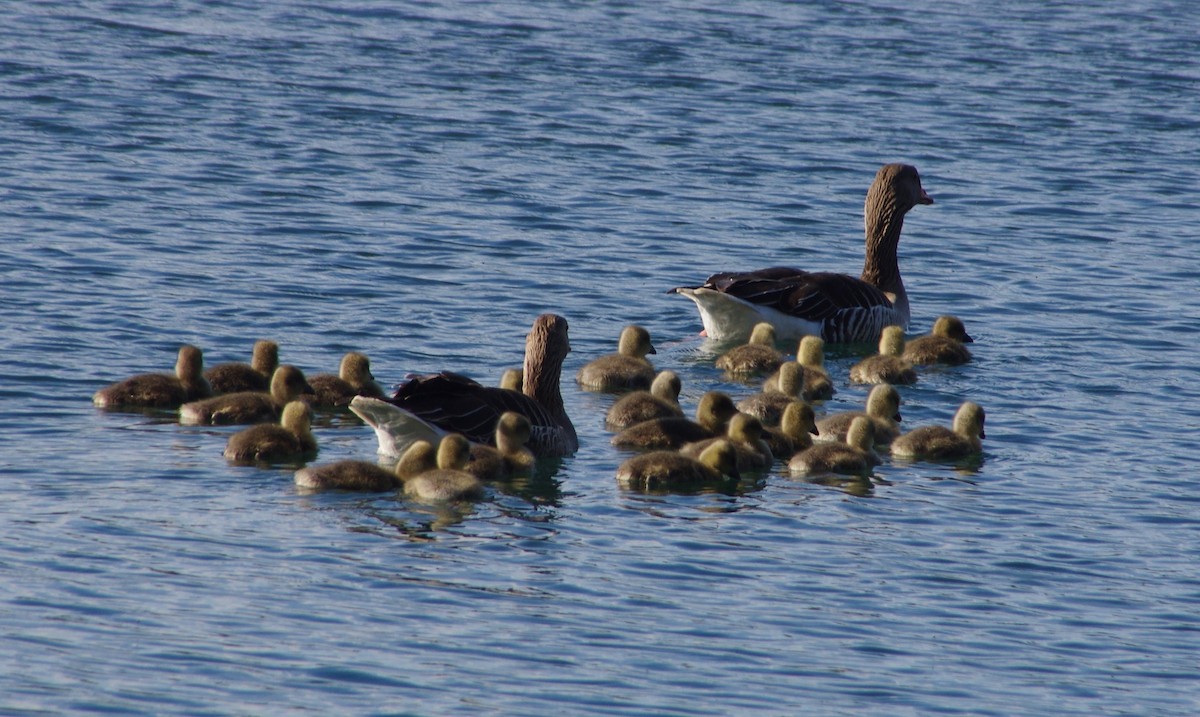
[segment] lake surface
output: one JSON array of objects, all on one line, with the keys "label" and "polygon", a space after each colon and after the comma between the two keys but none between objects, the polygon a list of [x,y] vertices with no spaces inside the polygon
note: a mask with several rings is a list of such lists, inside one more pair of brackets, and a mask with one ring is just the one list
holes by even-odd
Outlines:
[{"label": "lake surface", "polygon": [[[843,3],[238,2],[36,2],[0,6],[0,396],[0,713],[41,714],[1179,715],[1200,711],[1200,480],[1195,476],[1200,318],[1200,5],[1191,2],[1075,3]],[[936,204],[911,211],[899,253],[919,334],[942,312],[961,315],[976,340],[970,365],[929,371],[902,392],[905,426],[945,423],[966,398],[988,409],[986,453],[977,467],[884,462],[868,492],[795,480],[779,468],[729,494],[646,495],[619,490],[603,415],[613,397],[579,391],[571,378],[582,363],[614,349],[621,326],[640,322],[654,335],[657,366],[680,372],[688,411],[706,390],[753,391],[720,376],[691,302],[665,291],[722,271],[784,264],[857,274],[862,265],[862,198],[878,166],[894,160],[915,164]],[[202,346],[208,364],[246,359],[256,338],[278,340],[283,361],[329,373],[348,349],[367,352],[379,381],[394,385],[410,373],[453,368],[490,384],[520,360],[529,323],[546,310],[569,318],[572,344],[562,392],[583,444],[577,454],[470,507],[426,506],[389,494],[300,494],[289,470],[231,466],[220,455],[233,428],[182,427],[166,416],[98,412],[89,399],[100,386],[135,373],[170,370],[181,343]],[[375,456],[374,433],[346,415],[319,425],[320,462]],[[859,407],[867,391],[845,382],[854,352],[831,350],[827,360],[840,392],[821,412]]]}]

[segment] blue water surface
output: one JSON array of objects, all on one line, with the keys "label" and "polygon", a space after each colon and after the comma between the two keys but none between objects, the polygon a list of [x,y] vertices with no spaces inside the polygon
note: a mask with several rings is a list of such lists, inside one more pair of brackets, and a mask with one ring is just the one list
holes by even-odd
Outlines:
[{"label": "blue water surface", "polygon": [[[1200,711],[1200,482],[1195,478],[1200,257],[1200,6],[1185,1],[940,3],[632,2],[193,2],[51,0],[0,5],[0,567],[0,713],[39,714],[1179,715]],[[905,426],[945,423],[967,398],[987,407],[986,455],[972,467],[884,461],[870,489],[796,481],[780,467],[729,494],[647,495],[620,491],[603,415],[613,397],[579,391],[571,377],[583,362],[613,350],[622,325],[638,322],[654,335],[657,366],[680,372],[688,411],[705,391],[753,392],[717,372],[692,304],[665,291],[719,271],[785,264],[857,274],[862,262],[862,196],[879,165],[912,162],[937,203],[910,213],[899,253],[919,334],[942,312],[960,315],[975,338],[972,364],[928,371],[903,393]],[[563,396],[581,436],[581,451],[470,506],[424,505],[390,494],[300,494],[288,468],[231,467],[220,454],[233,428],[179,426],[171,416],[98,412],[89,398],[102,385],[135,373],[170,370],[181,343],[201,345],[208,363],[246,359],[256,338],[276,339],[283,359],[313,373],[334,371],[344,351],[363,350],[386,385],[413,373],[453,368],[490,384],[520,360],[529,323],[546,310],[569,318],[573,350],[564,369]],[[320,462],[375,456],[375,435],[349,415],[319,423]],[[845,381],[857,352],[833,350],[827,360],[840,392],[820,412],[859,407],[867,392]]]}]

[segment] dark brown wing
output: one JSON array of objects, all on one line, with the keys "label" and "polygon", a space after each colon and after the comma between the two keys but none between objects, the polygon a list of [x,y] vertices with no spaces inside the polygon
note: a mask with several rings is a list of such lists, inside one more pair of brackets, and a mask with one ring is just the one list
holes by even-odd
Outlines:
[{"label": "dark brown wing", "polygon": [[783,313],[819,323],[835,319],[843,312],[879,308],[892,308],[892,303],[882,291],[858,278],[843,274],[824,272],[811,272],[785,267],[775,267],[751,272],[732,272],[715,274],[709,277],[704,286],[758,305],[771,307]]},{"label": "dark brown wing", "polygon": [[414,378],[403,384],[389,400],[393,404],[446,431],[460,433],[473,442],[493,444],[496,424],[504,411],[513,411],[525,416],[535,429],[539,427],[560,428],[556,422],[542,406],[531,398],[516,391],[483,385],[463,375],[451,372],[444,372]]}]

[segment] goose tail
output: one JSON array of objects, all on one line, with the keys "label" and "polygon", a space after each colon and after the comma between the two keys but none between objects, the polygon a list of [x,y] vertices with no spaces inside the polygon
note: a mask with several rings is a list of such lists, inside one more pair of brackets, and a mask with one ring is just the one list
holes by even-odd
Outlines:
[{"label": "goose tail", "polygon": [[404,409],[382,400],[363,396],[357,396],[350,402],[350,410],[370,426],[375,432],[379,443],[378,452],[381,456],[400,457],[410,445],[418,440],[425,440],[437,445],[445,432]]}]

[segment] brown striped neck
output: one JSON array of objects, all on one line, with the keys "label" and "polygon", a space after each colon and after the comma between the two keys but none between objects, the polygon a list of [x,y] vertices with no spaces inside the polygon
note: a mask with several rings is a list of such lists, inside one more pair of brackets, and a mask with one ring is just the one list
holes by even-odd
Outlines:
[{"label": "brown striped neck", "polygon": [[566,413],[560,389],[562,364],[570,349],[566,319],[552,314],[544,314],[536,320],[527,338],[523,375],[523,392],[544,408],[564,427],[572,425]]},{"label": "brown striped neck", "polygon": [[894,193],[876,192],[874,186],[868,196],[864,213],[866,244],[865,256],[861,279],[889,294],[902,293],[904,289],[898,265],[898,248],[905,215],[908,209],[899,204]]}]

